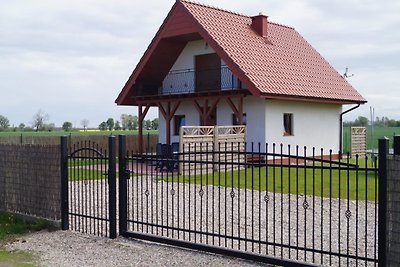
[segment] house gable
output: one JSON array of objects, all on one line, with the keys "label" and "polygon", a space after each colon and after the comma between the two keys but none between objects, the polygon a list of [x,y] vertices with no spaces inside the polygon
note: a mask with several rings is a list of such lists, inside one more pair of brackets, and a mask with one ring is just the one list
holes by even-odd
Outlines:
[{"label": "house gable", "polygon": [[196,22],[187,13],[182,5],[177,5],[178,1],[173,7],[169,13],[133,72],[115,102],[120,105],[130,105],[134,104],[134,96],[156,94],[158,88],[176,60],[186,45],[188,41],[202,39],[196,30]]},{"label": "house gable", "polygon": [[236,77],[245,84],[247,89],[255,96],[270,99],[276,99],[319,102],[327,102],[343,104],[352,103],[366,103],[365,99],[309,44],[292,28],[269,22],[264,24],[268,29],[261,35],[252,26],[253,18],[235,13],[183,0],[177,0],[166,19],[118,97],[115,102],[120,105],[130,105],[135,104],[134,97],[142,95],[154,95],[177,58],[189,41],[204,39],[225,63]]}]

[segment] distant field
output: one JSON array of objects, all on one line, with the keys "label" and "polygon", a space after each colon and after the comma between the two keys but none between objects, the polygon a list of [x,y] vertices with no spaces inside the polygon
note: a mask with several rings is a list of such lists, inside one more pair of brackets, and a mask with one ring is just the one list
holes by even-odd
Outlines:
[{"label": "distant field", "polygon": [[[51,136],[61,136],[65,135],[78,136],[101,135],[103,136],[106,135],[116,135],[120,134],[131,135],[138,134],[138,131],[90,131],[90,130],[85,132],[81,131],[73,131],[69,132],[61,131],[50,131],[52,132],[44,131],[37,132],[33,131],[26,131],[28,132],[22,131],[23,132],[19,131],[0,132],[0,137],[5,137],[26,136],[36,136],[40,137]],[[151,134],[158,134],[158,130],[143,130],[144,134],[150,133]]]},{"label": "distant field", "polygon": [[[373,137],[371,127],[367,127],[367,149],[371,149],[373,146],[374,150],[378,148],[378,139],[385,136],[389,138],[390,140],[390,147],[392,146],[393,138],[394,135],[400,135],[400,127],[374,127],[373,132]],[[343,148],[344,152],[348,152],[350,148],[350,127],[344,127],[343,134]]]},{"label": "distant field", "polygon": [[[26,137],[35,136],[39,137],[68,135],[75,136],[91,136],[95,135],[102,136],[123,134],[128,135],[133,135],[138,134],[138,131],[90,131],[84,132],[78,131],[64,132],[66,131],[38,132],[33,131],[27,132],[12,131],[8,132],[0,132],[0,137],[12,137],[21,136]],[[390,146],[392,146],[393,136],[396,135],[400,135],[400,127],[375,127],[373,137],[372,134],[371,127],[367,127],[367,148],[371,150],[373,142],[373,148],[378,149],[378,139],[384,136],[388,137],[390,140]],[[349,151],[350,147],[350,127],[344,127],[343,132],[343,150],[345,153]],[[158,134],[158,130],[144,130],[144,134]]]}]

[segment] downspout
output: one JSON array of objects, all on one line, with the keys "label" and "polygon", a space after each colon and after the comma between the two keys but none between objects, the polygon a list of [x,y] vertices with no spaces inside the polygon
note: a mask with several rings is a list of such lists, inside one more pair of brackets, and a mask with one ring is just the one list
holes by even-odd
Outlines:
[{"label": "downspout", "polygon": [[343,147],[343,115],[360,107],[360,103],[358,103],[357,106],[351,108],[345,111],[340,114],[340,132],[339,149],[340,149],[339,153],[339,157],[342,158]]}]

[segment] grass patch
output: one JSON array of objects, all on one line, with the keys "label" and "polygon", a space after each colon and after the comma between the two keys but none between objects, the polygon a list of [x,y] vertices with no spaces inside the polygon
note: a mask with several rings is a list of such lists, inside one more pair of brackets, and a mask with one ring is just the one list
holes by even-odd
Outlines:
[{"label": "grass patch", "polygon": [[99,170],[87,169],[80,168],[75,170],[70,168],[68,172],[68,180],[71,181],[77,181],[96,180],[100,180],[107,179],[107,170],[102,170],[104,171]]},{"label": "grass patch", "polygon": [[40,219],[32,222],[26,222],[23,220],[12,214],[3,212],[0,212],[0,240],[1,240],[8,236],[13,235],[18,235],[26,233],[32,231],[40,231],[40,230],[48,228],[48,223],[44,220]]},{"label": "grass patch", "polygon": [[37,266],[35,263],[37,258],[33,255],[27,252],[21,251],[8,251],[0,249],[0,266],[4,266],[27,267],[32,267]]},{"label": "grass patch", "polygon": [[[372,171],[365,171],[365,167],[358,170],[347,169],[343,170],[333,169],[319,169],[305,168],[304,166],[276,167],[251,167],[237,171],[217,172],[202,175],[180,176],[176,175],[163,177],[164,181],[169,181],[212,185],[233,188],[243,188],[281,193],[287,194],[288,193],[294,194],[311,195],[326,197],[339,198],[355,200],[354,199],[375,201],[378,197],[377,188],[377,180],[376,173]],[[359,166],[365,166],[365,160],[359,160]],[[322,166],[315,164],[316,168]]]},{"label": "grass patch", "polygon": [[49,227],[48,223],[44,220],[39,219],[32,222],[27,222],[10,213],[0,212],[0,266],[11,266],[26,267],[37,266],[35,263],[36,259],[35,256],[27,252],[19,251],[8,251],[2,248],[1,244],[3,244],[8,240],[17,235],[25,234],[25,233],[33,231],[39,231],[45,229]]}]

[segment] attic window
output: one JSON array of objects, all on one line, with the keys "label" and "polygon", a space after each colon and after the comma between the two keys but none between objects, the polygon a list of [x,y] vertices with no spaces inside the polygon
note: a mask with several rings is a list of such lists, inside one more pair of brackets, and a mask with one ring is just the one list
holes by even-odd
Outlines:
[{"label": "attic window", "polygon": [[282,135],[287,136],[292,136],[294,135],[293,128],[293,114],[291,113],[285,113],[283,114],[283,118],[284,134]]}]

